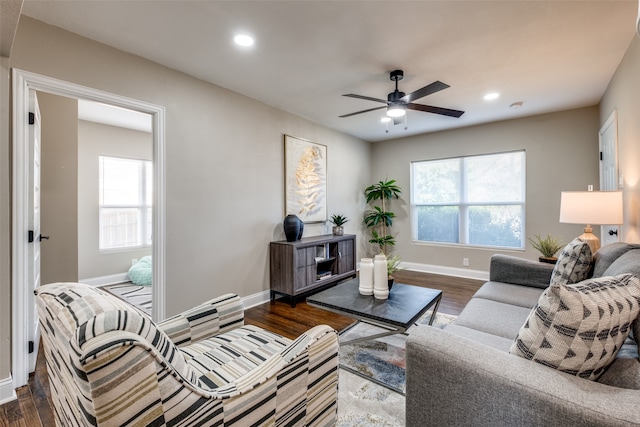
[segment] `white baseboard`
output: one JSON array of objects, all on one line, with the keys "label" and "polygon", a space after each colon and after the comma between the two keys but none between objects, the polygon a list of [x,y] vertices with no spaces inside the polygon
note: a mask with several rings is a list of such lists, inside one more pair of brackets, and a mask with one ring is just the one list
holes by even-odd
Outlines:
[{"label": "white baseboard", "polygon": [[11,376],[4,379],[0,379],[0,405],[4,404],[10,401],[17,399]]},{"label": "white baseboard", "polygon": [[407,262],[401,262],[400,267],[408,270],[429,273],[446,275],[451,276],[481,280],[489,280],[489,271],[475,270],[467,268],[458,268],[435,265]]},{"label": "white baseboard", "polygon": [[243,307],[245,310],[250,308],[270,301],[270,290],[265,290],[267,291],[262,291],[242,298]]},{"label": "white baseboard", "polygon": [[121,273],[105,276],[97,277],[82,279],[79,280],[79,282],[93,286],[100,286],[109,285],[128,282],[129,278],[127,273]]}]

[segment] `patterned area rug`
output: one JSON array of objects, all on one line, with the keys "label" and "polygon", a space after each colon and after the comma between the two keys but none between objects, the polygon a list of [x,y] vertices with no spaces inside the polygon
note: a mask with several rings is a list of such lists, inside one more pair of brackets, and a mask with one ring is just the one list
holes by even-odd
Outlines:
[{"label": "patterned area rug", "polygon": [[[405,425],[405,399],[404,395],[356,375],[344,369],[340,369],[337,427],[356,427],[367,426],[400,427]],[[400,391],[404,392],[405,383],[404,352],[406,337],[400,334],[340,347],[340,363],[367,375],[381,379]],[[373,333],[380,332],[379,328],[364,324],[360,324],[342,335],[342,339],[348,339]],[[437,313],[432,326],[441,328],[454,321],[458,317],[446,314]],[[428,312],[417,323],[428,324],[432,312]]]},{"label": "patterned area rug", "polygon": [[[398,334],[353,344],[347,344],[340,347],[340,362],[342,366],[356,371],[369,377],[374,378],[402,394],[405,392],[405,353],[406,335]],[[382,328],[365,323],[360,323],[341,335],[341,342],[378,333],[385,332]],[[437,313],[432,326],[441,328],[455,320],[457,316]],[[418,320],[417,324],[428,324],[431,317],[431,311],[429,311]],[[406,332],[411,333],[411,328]]]},{"label": "patterned area rug", "polygon": [[151,286],[143,286],[135,285],[130,282],[111,285],[106,285],[101,287],[101,288],[114,295],[133,305],[151,317],[152,307],[152,290]]}]

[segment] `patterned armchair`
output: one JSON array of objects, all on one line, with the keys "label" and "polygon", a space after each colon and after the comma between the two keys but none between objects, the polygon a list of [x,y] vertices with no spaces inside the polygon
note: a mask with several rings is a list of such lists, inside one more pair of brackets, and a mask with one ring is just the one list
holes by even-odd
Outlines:
[{"label": "patterned armchair", "polygon": [[252,426],[271,425],[304,426],[334,426],[337,414],[338,340],[336,332],[325,325],[314,327],[293,341],[255,326],[245,325],[242,304],[238,295],[226,294],[157,324],[132,306],[97,288],[77,283],[57,283],[42,286],[36,291],[38,309],[56,419],[58,426]]}]

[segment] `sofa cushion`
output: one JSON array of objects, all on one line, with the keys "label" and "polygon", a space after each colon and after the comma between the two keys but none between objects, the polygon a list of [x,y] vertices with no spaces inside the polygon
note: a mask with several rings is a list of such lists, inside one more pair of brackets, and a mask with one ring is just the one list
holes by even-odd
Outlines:
[{"label": "sofa cushion", "polygon": [[180,349],[188,364],[197,372],[200,386],[206,389],[211,390],[221,387],[256,369],[268,359],[284,350],[291,344],[291,340],[274,333],[252,325],[245,325],[219,335],[191,344]]},{"label": "sofa cushion", "polygon": [[619,242],[609,244],[602,247],[593,255],[594,266],[593,273],[593,277],[599,277],[606,276],[605,272],[613,262],[614,262],[625,253],[633,249],[640,249],[640,245],[636,244],[631,244]]},{"label": "sofa cushion", "polygon": [[588,278],[591,271],[592,263],[592,255],[591,250],[587,243],[577,238],[576,238],[564,247],[551,275],[551,284],[557,283],[562,284],[576,283]]},{"label": "sofa cushion", "polygon": [[591,279],[578,283],[565,285],[554,283],[542,294],[538,303],[521,329],[509,352],[567,373],[591,380],[597,379],[614,360],[619,350],[631,331],[631,325],[640,312],[640,279],[630,274],[613,277],[606,277]]},{"label": "sofa cushion", "polygon": [[511,340],[515,339],[520,328],[524,323],[532,309],[481,298],[472,298],[458,317],[454,324],[505,338]]},{"label": "sofa cushion", "polygon": [[518,306],[530,309],[536,305],[540,296],[544,290],[540,288],[527,286],[517,286],[507,283],[489,281],[482,285],[479,290],[475,293],[474,298],[481,298]]},{"label": "sofa cushion", "polygon": [[604,272],[602,276],[614,276],[629,273],[640,277],[640,249],[632,249],[622,255],[612,263],[609,266]]},{"label": "sofa cushion", "polygon": [[635,341],[630,336],[624,343],[615,360],[602,375],[598,378],[597,382],[615,387],[629,389],[640,390],[640,361],[638,358],[638,347]]}]

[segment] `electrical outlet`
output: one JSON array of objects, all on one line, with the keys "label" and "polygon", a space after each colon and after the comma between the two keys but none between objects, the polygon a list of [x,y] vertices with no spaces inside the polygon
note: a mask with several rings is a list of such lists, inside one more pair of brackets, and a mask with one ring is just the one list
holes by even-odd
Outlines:
[{"label": "electrical outlet", "polygon": [[464,267],[468,267],[469,265],[469,258],[463,258],[463,265]]},{"label": "electrical outlet", "polygon": [[136,264],[138,261],[138,259],[132,259],[131,264],[132,266]]}]

